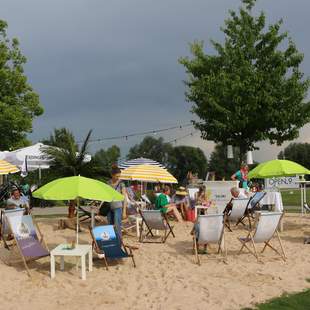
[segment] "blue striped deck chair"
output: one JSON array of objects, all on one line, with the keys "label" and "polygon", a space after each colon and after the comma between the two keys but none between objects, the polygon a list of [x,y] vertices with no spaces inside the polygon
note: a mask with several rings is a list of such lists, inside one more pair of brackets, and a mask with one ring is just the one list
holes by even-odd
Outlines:
[{"label": "blue striped deck chair", "polygon": [[248,208],[249,210],[256,209],[259,205],[259,204],[266,194],[266,192],[256,192],[250,201]]},{"label": "blue striped deck chair", "polygon": [[101,226],[97,226],[91,229],[90,230],[93,241],[93,248],[98,255],[99,258],[103,259],[107,270],[108,270],[107,258],[109,259],[113,259],[132,258],[133,266],[136,267],[134,256],[132,250],[136,248],[123,243],[119,235],[115,230],[113,225],[103,225]]},{"label": "blue striped deck chair", "polygon": [[[173,227],[170,224],[168,219],[166,215],[159,210],[139,210],[140,215],[142,219],[142,222],[140,228],[140,237],[139,241],[142,242],[165,243],[166,240],[171,233],[174,238],[175,236],[173,231]],[[164,231],[164,234],[161,239],[161,242],[158,242],[149,240],[145,241],[145,238],[149,236],[154,237],[153,230],[159,230]],[[144,225],[146,226],[147,231],[145,234]]]},{"label": "blue striped deck chair", "polygon": [[247,218],[249,222],[249,226],[250,230],[252,228],[252,224],[251,219],[254,220],[254,212],[259,210],[261,209],[260,204],[261,200],[265,197],[266,193],[267,192],[256,192],[250,199],[249,201],[245,212],[244,215],[237,224],[240,223],[244,224],[243,221],[246,217]]}]

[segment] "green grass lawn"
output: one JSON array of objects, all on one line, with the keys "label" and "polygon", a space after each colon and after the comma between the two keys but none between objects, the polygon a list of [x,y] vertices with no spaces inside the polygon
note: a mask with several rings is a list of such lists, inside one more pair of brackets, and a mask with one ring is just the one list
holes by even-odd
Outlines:
[{"label": "green grass lawn", "polygon": [[[301,196],[299,188],[294,190],[289,190],[281,191],[283,204],[285,206],[293,206],[300,207]],[[306,191],[307,197],[307,201],[310,206],[310,189],[307,189],[307,193]]]},{"label": "green grass lawn", "polygon": [[293,294],[287,294],[277,298],[275,298],[262,304],[257,305],[255,308],[246,308],[242,310],[280,310],[278,309],[285,310],[303,310],[310,309],[310,290],[306,290],[304,291],[299,293]]}]

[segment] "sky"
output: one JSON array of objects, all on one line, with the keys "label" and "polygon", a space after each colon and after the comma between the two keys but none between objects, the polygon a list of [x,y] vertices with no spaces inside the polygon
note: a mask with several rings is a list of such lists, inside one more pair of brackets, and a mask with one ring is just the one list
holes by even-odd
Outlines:
[{"label": "sky", "polygon": [[[22,51],[28,60],[25,70],[30,84],[39,93],[41,102],[45,110],[44,114],[34,121],[33,130],[29,137],[34,143],[50,135],[54,128],[68,127],[80,141],[86,135],[89,129],[93,129],[93,138],[109,137],[163,128],[190,123],[194,116],[190,111],[192,105],[185,101],[185,87],[183,82],[186,78],[184,67],[178,63],[179,57],[190,56],[189,43],[195,40],[204,40],[206,53],[213,53],[209,40],[223,41],[223,36],[220,29],[228,15],[228,9],[238,10],[241,0],[115,0],[111,1],[101,0],[0,0],[0,19],[6,20],[9,24],[8,35],[19,39]],[[264,10],[267,15],[267,22],[271,23],[283,17],[283,30],[288,31],[299,49],[305,56],[302,69],[306,76],[310,76],[310,42],[308,33],[310,5],[310,0],[257,0],[257,10]],[[254,160],[259,161],[274,159],[277,155],[288,143],[280,147],[271,146],[266,141],[257,145],[261,149],[254,152]],[[143,139],[138,137],[92,144],[92,151],[116,144],[121,147],[122,156],[125,156],[129,148]],[[176,145],[200,146],[209,157],[214,146],[213,142],[201,140],[198,131],[194,135],[177,141]],[[184,136],[192,132],[191,127],[164,132],[162,135],[167,142]],[[298,142],[310,142],[310,125],[301,130]]]}]

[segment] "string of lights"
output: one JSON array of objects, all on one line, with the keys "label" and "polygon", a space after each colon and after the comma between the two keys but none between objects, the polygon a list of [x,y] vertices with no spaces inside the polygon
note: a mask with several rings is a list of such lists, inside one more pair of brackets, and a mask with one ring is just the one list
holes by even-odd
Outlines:
[{"label": "string of lights", "polygon": [[[177,125],[165,128],[149,130],[133,133],[123,135],[106,137],[100,138],[92,139],[91,138],[89,142],[93,143],[106,141],[113,140],[118,140],[123,139],[128,140],[128,138],[134,137],[147,135],[152,134],[156,134],[164,132],[171,131],[177,129],[182,129],[186,128],[193,127],[193,124],[187,123],[189,124],[185,124]],[[78,141],[78,143],[82,143],[82,141]],[[175,138],[172,142],[176,140]]]},{"label": "string of lights", "polygon": [[[178,137],[169,141],[164,141],[167,143],[177,143],[179,141],[191,136],[193,137],[194,135],[198,133],[198,131],[194,131],[180,137]],[[125,157],[121,157],[119,160],[119,164],[120,163],[126,160],[127,159],[126,155]]]},{"label": "string of lights", "polygon": [[185,135],[174,139],[166,142],[169,143],[175,143],[179,141],[180,140],[182,140],[188,137],[193,136],[198,133],[196,132],[192,132],[190,133]]}]

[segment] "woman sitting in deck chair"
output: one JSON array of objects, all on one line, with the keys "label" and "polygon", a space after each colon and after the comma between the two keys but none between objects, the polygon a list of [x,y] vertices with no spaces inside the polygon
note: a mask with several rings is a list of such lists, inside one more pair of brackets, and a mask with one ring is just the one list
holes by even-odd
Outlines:
[{"label": "woman sitting in deck chair", "polygon": [[162,193],[158,196],[156,197],[155,204],[155,209],[160,210],[161,212],[166,214],[171,212],[179,222],[183,222],[182,216],[181,215],[177,209],[176,205],[168,202],[168,198],[171,192],[171,190],[169,186],[165,186]]}]

